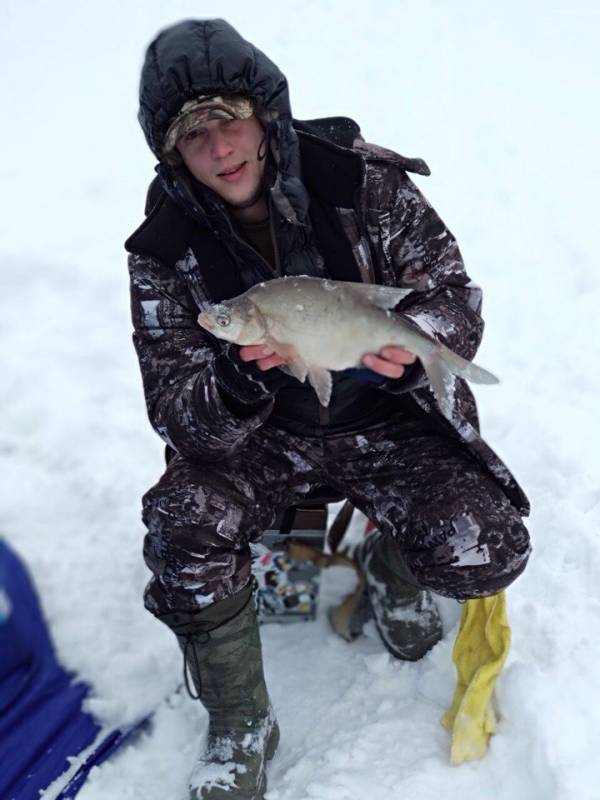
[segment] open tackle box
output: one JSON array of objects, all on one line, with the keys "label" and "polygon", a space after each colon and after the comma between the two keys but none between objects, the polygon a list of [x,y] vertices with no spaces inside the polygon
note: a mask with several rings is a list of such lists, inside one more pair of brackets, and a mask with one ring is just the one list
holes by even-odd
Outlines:
[{"label": "open tackle box", "polygon": [[[272,527],[264,533],[261,543],[251,544],[252,558],[252,569],[257,585],[256,601],[259,621],[263,623],[285,623],[315,619],[317,614],[323,553],[327,536],[328,504],[343,501],[343,497],[324,487],[317,490],[299,505],[290,507],[277,517]],[[337,518],[335,524],[340,524]]]}]

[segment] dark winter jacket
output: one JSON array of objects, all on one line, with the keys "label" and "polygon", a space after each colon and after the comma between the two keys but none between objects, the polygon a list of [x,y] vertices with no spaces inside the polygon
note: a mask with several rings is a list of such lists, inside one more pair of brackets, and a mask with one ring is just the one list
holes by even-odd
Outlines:
[{"label": "dark winter jacket", "polygon": [[[186,24],[170,29],[150,47],[142,78],[140,119],[151,147],[158,156],[164,131],[185,100],[210,91],[250,94],[262,104],[263,120],[269,133],[273,163],[268,185],[277,242],[284,273],[317,275],[410,287],[416,290],[395,309],[464,357],[472,359],[482,338],[481,292],[467,277],[455,239],[409,178],[406,171],[429,174],[425,164],[363,142],[353,121],[339,119],[308,125],[291,120],[285,79],[274,65],[221,20]],[[128,241],[135,345],[139,356],[150,419],[155,429],[172,448],[195,460],[220,459],[243,445],[249,434],[287,408],[283,391],[243,414],[234,413],[217,385],[213,363],[222,346],[196,324],[197,309],[204,303],[234,296],[265,277],[265,265],[237,235],[218,195],[192,184],[184,173],[161,163],[157,169],[161,186],[154,189],[152,207],[145,222]],[[479,436],[475,402],[465,382],[457,381],[455,411],[452,424],[441,415],[421,369],[414,369],[408,378],[367,389],[376,398],[402,393],[417,412],[426,413],[450,435],[462,440],[473,456],[494,475],[521,513],[528,513],[528,501],[511,474]],[[195,35],[205,45],[203,61],[189,42]],[[354,385],[358,399],[363,390]]]}]

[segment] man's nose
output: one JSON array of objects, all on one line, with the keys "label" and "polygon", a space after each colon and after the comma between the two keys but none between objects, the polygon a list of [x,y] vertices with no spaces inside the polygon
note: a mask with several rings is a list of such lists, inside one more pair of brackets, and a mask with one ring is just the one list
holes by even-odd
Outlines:
[{"label": "man's nose", "polygon": [[213,133],[211,140],[211,154],[213,158],[218,159],[226,157],[234,150],[223,133],[217,129]]}]

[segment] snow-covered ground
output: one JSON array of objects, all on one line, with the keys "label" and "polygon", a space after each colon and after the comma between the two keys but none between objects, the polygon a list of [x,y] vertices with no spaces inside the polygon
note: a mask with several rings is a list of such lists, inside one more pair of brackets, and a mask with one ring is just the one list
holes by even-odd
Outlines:
[{"label": "snow-covered ground", "polygon": [[[137,741],[92,775],[81,800],[184,800],[187,777],[207,722],[198,704],[172,693],[181,680],[180,656],[170,633],[144,611],[140,598],[148,574],[142,561],[139,498],[162,472],[162,447],[146,421],[137,363],[131,345],[124,240],[141,219],[145,188],[154,167],[135,119],[138,74],[144,47],[159,27],[185,17],[222,15],[278,62],[290,80],[293,109],[299,119],[343,113],[358,119],[367,139],[427,160],[434,174],[418,183],[458,238],[471,276],[485,288],[487,333],[477,361],[501,375],[502,385],[477,391],[485,436],[518,475],[532,499],[531,531],[535,548],[529,569],[507,593],[514,645],[498,691],[502,719],[485,760],[451,768],[448,737],[438,720],[452,697],[454,678],[451,657],[456,609],[445,607],[449,630],[443,641],[419,664],[395,663],[372,632],[350,646],[330,633],[324,614],[313,624],[264,630],[266,668],[284,739],[270,771],[269,800],[462,799],[501,800],[598,800],[600,796],[600,594],[600,428],[598,424],[600,261],[598,226],[600,61],[597,48],[600,8],[596,2],[407,2],[305,1],[301,3],[131,0],[87,2],[20,0],[0,8],[0,63],[3,123],[0,129],[0,329],[2,357],[0,457],[2,461],[0,532],[26,560],[33,572],[62,661],[96,687],[90,708],[108,724],[123,724],[158,708],[153,725]],[[324,590],[332,598],[347,579],[337,568]]]}]

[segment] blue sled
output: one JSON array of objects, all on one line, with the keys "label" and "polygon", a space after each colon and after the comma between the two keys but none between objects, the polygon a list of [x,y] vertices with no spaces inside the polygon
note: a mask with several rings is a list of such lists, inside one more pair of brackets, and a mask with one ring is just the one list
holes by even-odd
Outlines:
[{"label": "blue sled", "polygon": [[[91,715],[81,709],[90,688],[62,668],[57,661],[36,593],[24,565],[7,544],[0,539],[0,799],[5,800],[39,800],[39,793],[64,774],[65,782],[57,796],[57,800],[75,797],[93,767],[99,765],[121,746],[123,742],[148,721],[149,717],[124,729],[103,730]],[[78,768],[71,767],[70,760],[87,750]]]}]

